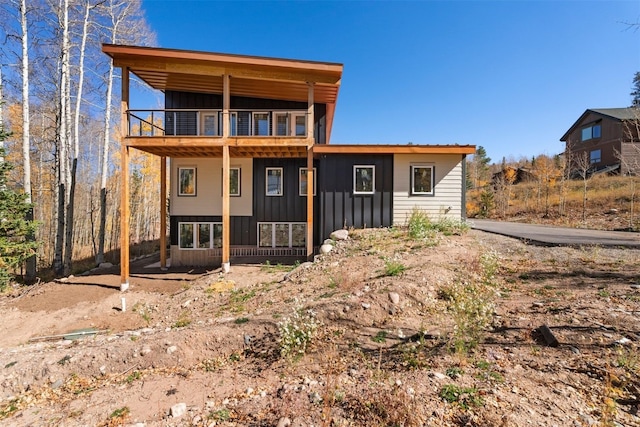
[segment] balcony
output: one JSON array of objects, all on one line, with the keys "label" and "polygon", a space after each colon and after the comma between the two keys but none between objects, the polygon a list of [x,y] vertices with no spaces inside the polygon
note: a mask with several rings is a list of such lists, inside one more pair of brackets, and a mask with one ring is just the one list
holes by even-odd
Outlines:
[{"label": "balcony", "polygon": [[[129,127],[127,137],[150,137],[191,136],[215,138],[222,138],[224,115],[222,110],[213,109],[201,110],[177,109],[167,109],[163,110],[127,110]],[[307,139],[308,121],[306,110],[229,110],[228,116],[230,133],[230,137],[252,138],[257,137],[293,138],[298,140]]]}]

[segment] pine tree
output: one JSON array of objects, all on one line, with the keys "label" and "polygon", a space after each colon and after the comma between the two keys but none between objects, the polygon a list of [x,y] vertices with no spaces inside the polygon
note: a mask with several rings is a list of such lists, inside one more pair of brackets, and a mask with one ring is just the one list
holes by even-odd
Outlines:
[{"label": "pine tree", "polygon": [[636,72],[633,79],[633,83],[632,87],[633,91],[629,94],[632,96],[632,107],[640,107],[640,72]]},{"label": "pine tree", "polygon": [[[27,236],[34,233],[37,226],[35,222],[25,220],[27,213],[32,205],[26,202],[26,195],[18,193],[7,186],[7,176],[13,165],[4,161],[5,151],[0,143],[0,290],[4,289],[9,283],[13,273],[22,266],[26,259],[35,254],[37,242],[27,240]],[[0,126],[0,141],[3,141],[10,135]]]}]

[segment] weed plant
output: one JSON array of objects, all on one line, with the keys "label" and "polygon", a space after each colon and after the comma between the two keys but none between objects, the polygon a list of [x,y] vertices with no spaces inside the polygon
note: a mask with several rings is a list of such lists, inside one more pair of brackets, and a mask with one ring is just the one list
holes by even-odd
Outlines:
[{"label": "weed plant", "polygon": [[304,355],[312,342],[321,323],[316,317],[315,313],[310,309],[304,309],[300,303],[296,300],[294,305],[293,312],[290,317],[285,317],[282,321],[278,322],[279,342],[281,356],[290,359],[298,359]]},{"label": "weed plant", "polygon": [[495,276],[498,269],[498,258],[495,252],[489,252],[482,255],[479,260],[479,277],[466,280],[457,280],[440,290],[440,298],[447,300],[447,310],[454,322],[453,341],[453,346],[457,353],[465,353],[477,347],[480,342],[485,329],[492,323],[495,305],[493,301],[496,296]]},{"label": "weed plant", "polygon": [[425,240],[433,244],[437,244],[437,234],[441,233],[447,236],[454,235],[460,235],[468,231],[469,227],[466,222],[443,216],[440,217],[437,221],[433,221],[426,212],[418,208],[414,208],[408,222],[408,229],[409,235],[412,239],[421,240]]}]

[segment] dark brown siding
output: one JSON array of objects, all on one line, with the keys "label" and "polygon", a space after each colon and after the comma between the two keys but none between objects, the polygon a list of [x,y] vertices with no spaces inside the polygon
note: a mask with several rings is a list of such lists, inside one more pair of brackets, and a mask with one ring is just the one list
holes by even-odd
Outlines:
[{"label": "dark brown siding", "polygon": [[[574,164],[582,156],[586,155],[588,160],[591,151],[601,149],[601,161],[592,165],[596,169],[615,164],[620,163],[617,153],[621,150],[621,142],[624,136],[624,131],[621,121],[593,113],[586,115],[578,127],[568,136],[567,143],[567,150],[571,152],[571,160]],[[581,139],[582,128],[600,123],[601,129],[601,137],[588,140],[583,142]]]},{"label": "dark brown siding", "polygon": [[[320,158],[319,167],[320,171],[318,185],[319,198],[318,203],[321,211],[320,224],[321,239],[328,238],[331,232],[338,229],[353,227],[358,228],[391,226],[393,219],[393,155],[324,155]],[[375,195],[353,195],[353,165],[375,165]]]},{"label": "dark brown siding", "polygon": [[[231,225],[230,236],[232,245],[242,245],[244,246],[257,244],[257,227],[255,221],[251,217],[243,216],[233,216],[231,219]],[[178,245],[178,222],[222,222],[222,216],[170,216],[170,245]]]},{"label": "dark brown siding", "polygon": [[[186,92],[165,91],[165,109],[222,109],[222,95],[216,94],[206,94]],[[254,98],[232,96],[230,100],[230,109],[237,109],[260,110],[273,110],[280,109],[303,110],[307,110],[307,103],[303,102]],[[326,104],[314,104],[314,115],[315,121],[314,132],[316,143],[322,144],[326,143]],[[182,115],[181,119],[193,116],[193,125],[190,129],[187,124],[175,132],[179,135],[195,134],[195,113],[178,113]],[[172,134],[173,124],[171,115],[167,115],[167,121],[166,126],[168,134]],[[180,122],[190,123],[191,122],[181,120]]]}]

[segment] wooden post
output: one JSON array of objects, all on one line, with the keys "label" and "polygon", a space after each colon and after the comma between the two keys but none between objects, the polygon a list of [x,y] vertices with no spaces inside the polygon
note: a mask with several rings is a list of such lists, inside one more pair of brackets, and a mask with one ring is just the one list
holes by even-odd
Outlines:
[{"label": "wooden post", "polygon": [[230,193],[229,189],[230,181],[230,158],[228,140],[230,133],[230,76],[224,73],[223,78],[223,142],[224,140],[223,151],[222,204],[222,263],[221,267],[223,272],[227,273],[230,269]]},{"label": "wooden post", "polygon": [[166,197],[167,193],[166,188],[166,156],[160,156],[160,168],[161,178],[160,187],[160,210],[161,208],[160,217],[160,265],[162,270],[166,270],[167,266],[166,239],[166,220],[167,208]]},{"label": "wooden post", "polygon": [[129,287],[129,255],[129,219],[130,215],[129,200],[129,149],[126,142],[126,138],[129,132],[128,113],[129,99],[129,70],[126,66],[122,68],[121,107],[121,194],[120,219],[121,225],[120,229],[121,245],[120,267],[121,271],[121,280],[120,291],[126,291]]},{"label": "wooden post", "polygon": [[228,74],[224,74],[223,77],[223,138],[225,139],[230,136],[230,116],[229,112],[230,104],[230,77]]},{"label": "wooden post", "polygon": [[222,184],[223,188],[222,195],[222,263],[222,271],[226,273],[230,270],[230,193],[229,189],[230,179],[230,163],[229,146],[226,144],[223,145],[223,175]]},{"label": "wooden post", "polygon": [[314,230],[314,198],[313,194],[314,186],[314,179],[315,179],[313,167],[313,154],[312,147],[309,147],[307,151],[307,237],[306,241],[307,259],[311,260],[314,254],[314,244],[313,240]]},{"label": "wooden post", "polygon": [[314,87],[313,83],[308,83],[308,100],[307,123],[307,137],[308,141],[307,154],[307,234],[306,245],[307,259],[311,260],[313,256],[313,252],[314,244],[313,240],[314,230],[314,200],[313,196],[314,184],[313,158],[314,132]]},{"label": "wooden post", "polygon": [[307,138],[309,142],[309,145],[313,145],[315,143],[314,132],[315,121],[314,116],[314,83],[308,83],[308,99],[307,122]]}]

